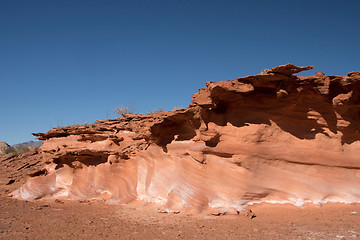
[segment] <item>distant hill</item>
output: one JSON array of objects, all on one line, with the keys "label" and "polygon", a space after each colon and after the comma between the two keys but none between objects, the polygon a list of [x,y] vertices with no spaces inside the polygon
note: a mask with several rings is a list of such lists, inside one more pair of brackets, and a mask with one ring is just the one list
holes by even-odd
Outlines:
[{"label": "distant hill", "polygon": [[38,147],[42,145],[42,141],[27,141],[29,142],[18,143],[20,144],[15,144],[11,146],[5,142],[0,142],[0,155],[2,155],[6,154],[12,156],[16,156],[25,153],[34,148]]},{"label": "distant hill", "polygon": [[42,141],[28,141],[26,142],[25,142],[17,144],[12,145],[12,147],[26,146],[31,148],[36,147],[38,147],[42,145]]},{"label": "distant hill", "polygon": [[9,152],[12,148],[12,147],[5,142],[0,142],[0,154],[5,154]]}]

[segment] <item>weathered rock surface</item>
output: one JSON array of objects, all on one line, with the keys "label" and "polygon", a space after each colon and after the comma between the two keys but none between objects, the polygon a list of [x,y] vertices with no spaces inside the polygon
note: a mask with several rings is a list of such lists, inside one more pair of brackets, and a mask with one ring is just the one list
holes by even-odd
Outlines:
[{"label": "weathered rock surface", "polygon": [[92,125],[53,128],[49,132],[33,134],[44,141],[37,153],[45,163],[44,168],[12,195],[20,199],[56,198],[77,199],[105,198],[111,203],[128,203],[137,201],[160,204],[166,212],[184,210],[199,212],[207,209],[217,213],[226,212],[235,213],[240,211],[248,204],[264,201],[273,202],[290,202],[297,205],[307,202],[322,203],[327,201],[356,202],[360,200],[360,133],[360,72],[352,72],[345,76],[327,76],[321,73],[306,77],[299,77],[294,74],[314,67],[298,67],[288,64],[270,69],[267,74],[244,77],[229,81],[209,82],[193,96],[192,103],[188,108],[149,115],[129,115],[125,118],[101,120]]}]

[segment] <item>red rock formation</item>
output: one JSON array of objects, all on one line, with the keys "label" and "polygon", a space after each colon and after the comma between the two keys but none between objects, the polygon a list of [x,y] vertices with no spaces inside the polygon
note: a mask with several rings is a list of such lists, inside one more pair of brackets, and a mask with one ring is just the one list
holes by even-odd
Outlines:
[{"label": "red rock formation", "polygon": [[93,125],[53,128],[49,132],[33,134],[45,142],[38,151],[47,164],[42,175],[31,178],[12,195],[21,199],[35,199],[49,197],[61,197],[69,199],[103,198],[115,203],[128,203],[134,201],[160,203],[167,212],[185,209],[198,211],[211,210],[216,213],[223,212],[238,212],[248,204],[264,201],[275,202],[289,202],[300,205],[307,201],[317,203],[329,201],[354,202],[360,200],[360,161],[359,157],[360,143],[360,72],[352,72],[345,76],[325,76],[321,72],[309,77],[298,77],[294,74],[314,67],[298,67],[288,64],[270,69],[267,74],[243,77],[231,81],[209,82],[193,96],[192,103],[189,108],[150,115],[132,115],[119,119],[100,120]]}]

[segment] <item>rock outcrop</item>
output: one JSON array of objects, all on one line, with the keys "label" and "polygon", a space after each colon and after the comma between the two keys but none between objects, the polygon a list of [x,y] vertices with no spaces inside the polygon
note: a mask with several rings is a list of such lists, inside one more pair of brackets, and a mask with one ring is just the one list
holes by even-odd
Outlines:
[{"label": "rock outcrop", "polygon": [[305,202],[321,203],[329,201],[355,202],[360,200],[360,72],[352,72],[345,76],[327,76],[322,73],[307,77],[299,77],[294,74],[314,67],[298,67],[288,64],[270,69],[267,74],[242,77],[235,80],[206,83],[206,87],[194,94],[192,102],[188,108],[149,115],[132,114],[120,119],[99,120],[92,125],[53,128],[49,132],[33,134],[45,142],[38,151],[46,166],[36,175],[12,195],[20,199],[56,198],[77,199],[102,198],[111,203],[128,203],[136,201],[160,204],[165,211],[189,210],[198,212],[209,210],[215,213],[227,212],[234,213],[241,211],[246,205],[257,202],[289,202],[300,206]]}]

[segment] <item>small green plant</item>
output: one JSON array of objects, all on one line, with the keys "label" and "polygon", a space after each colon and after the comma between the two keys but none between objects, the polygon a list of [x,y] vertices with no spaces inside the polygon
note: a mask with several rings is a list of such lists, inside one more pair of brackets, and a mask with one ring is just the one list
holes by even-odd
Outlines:
[{"label": "small green plant", "polygon": [[269,70],[270,69],[265,69],[261,70],[261,73],[259,74],[264,75],[268,74]]},{"label": "small green plant", "polygon": [[135,112],[132,109],[127,106],[119,106],[121,107],[116,107],[115,109],[115,113],[116,113],[122,116],[122,117],[126,117],[127,114],[132,114]]}]

